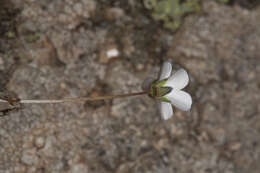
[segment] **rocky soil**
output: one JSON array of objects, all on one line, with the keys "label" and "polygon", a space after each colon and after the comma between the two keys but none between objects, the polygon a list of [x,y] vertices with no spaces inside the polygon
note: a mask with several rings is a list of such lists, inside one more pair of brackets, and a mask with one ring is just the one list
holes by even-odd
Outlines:
[{"label": "rocky soil", "polygon": [[[190,84],[186,90],[191,93],[194,103],[190,112],[183,112],[176,110],[173,118],[167,121],[162,121],[154,100],[146,96],[82,103],[73,103],[41,105],[23,105],[22,109],[11,112],[6,116],[0,118],[0,173],[24,172],[121,173],[139,172],[168,173],[258,173],[260,169],[260,104],[260,6],[244,6],[239,3],[224,4],[214,1],[203,1],[201,13],[186,16],[183,25],[174,33],[162,27],[162,23],[153,20],[141,2],[136,0],[123,1],[109,0],[43,0],[39,1],[29,0],[0,0],[0,82],[1,92],[12,92],[20,98],[56,98],[106,95],[141,91],[141,85],[148,76],[156,78],[161,64],[165,60],[171,61],[175,69],[183,67],[190,73]],[[112,56],[106,53],[116,49],[120,55]]]}]

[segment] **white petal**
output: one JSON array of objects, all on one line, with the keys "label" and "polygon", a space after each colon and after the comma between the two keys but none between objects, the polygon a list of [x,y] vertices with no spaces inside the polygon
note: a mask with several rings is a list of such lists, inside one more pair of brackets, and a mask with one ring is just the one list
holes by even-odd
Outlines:
[{"label": "white petal", "polygon": [[161,104],[160,102],[161,106],[160,110],[161,108],[160,112],[161,110],[161,115],[164,120],[167,120],[171,118],[173,114],[173,112],[172,105],[170,103],[166,102],[161,102]]},{"label": "white petal", "polygon": [[189,94],[186,92],[179,90],[174,90],[174,88],[171,92],[164,96],[165,97],[170,100],[173,105],[180,109],[184,111],[187,111],[191,109],[192,102],[192,98],[191,98],[190,94]]},{"label": "white petal", "polygon": [[169,86],[173,88],[174,89],[179,89],[179,90],[184,88],[188,84],[189,80],[188,74],[187,74],[186,70],[182,69],[180,69],[172,75],[167,81],[165,85],[165,86]]},{"label": "white petal", "polygon": [[161,68],[160,77],[159,75],[159,80],[162,80],[167,78],[170,77],[172,69],[172,67],[171,63],[170,63],[166,61],[167,62],[164,62]]}]

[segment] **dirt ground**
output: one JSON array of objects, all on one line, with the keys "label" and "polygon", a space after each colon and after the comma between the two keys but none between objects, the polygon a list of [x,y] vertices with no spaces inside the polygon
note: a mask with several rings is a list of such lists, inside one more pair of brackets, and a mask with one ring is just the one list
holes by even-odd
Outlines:
[{"label": "dirt ground", "polygon": [[[112,0],[0,0],[0,86],[3,93],[9,91],[24,99],[39,99],[106,95],[141,91],[141,85],[147,77],[157,77],[161,63],[165,60],[171,61],[175,69],[182,67],[189,71],[190,82],[186,91],[192,94],[193,102],[191,111],[184,112],[174,109],[175,116],[167,121],[161,119],[155,101],[146,96],[82,103],[72,103],[41,105],[24,105],[21,110],[10,112],[8,116],[0,117],[0,173],[25,172],[117,173],[143,172],[156,173],[260,173],[260,77],[260,6],[250,4],[251,1],[242,0],[226,4],[211,0],[204,0],[201,5],[201,12],[188,15],[179,29],[175,32],[165,29],[160,21],[153,20],[141,2],[137,0],[120,1]],[[112,49],[119,50],[119,56],[108,58],[106,52]]]}]

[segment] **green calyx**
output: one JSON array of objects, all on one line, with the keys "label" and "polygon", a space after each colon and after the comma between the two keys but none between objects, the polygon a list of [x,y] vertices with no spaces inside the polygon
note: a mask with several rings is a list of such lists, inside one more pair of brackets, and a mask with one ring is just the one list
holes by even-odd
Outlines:
[{"label": "green calyx", "polygon": [[150,96],[154,98],[159,99],[166,102],[171,102],[165,97],[164,96],[172,91],[172,88],[171,87],[163,86],[166,84],[167,80],[168,79],[163,79],[165,80],[155,81],[155,82],[151,84],[150,88],[149,95]]},{"label": "green calyx", "polygon": [[166,83],[168,79],[162,79],[164,80],[159,80],[154,82],[153,84],[152,82],[152,86],[161,87],[163,87]]}]

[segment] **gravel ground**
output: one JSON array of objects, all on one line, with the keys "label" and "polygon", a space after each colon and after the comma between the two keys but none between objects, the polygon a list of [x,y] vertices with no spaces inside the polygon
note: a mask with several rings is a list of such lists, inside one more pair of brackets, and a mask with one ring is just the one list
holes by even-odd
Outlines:
[{"label": "gravel ground", "polygon": [[[238,4],[226,5],[212,1],[203,1],[201,13],[187,16],[181,28],[176,33],[163,29],[162,24],[152,19],[139,1],[135,0],[124,1],[84,0],[10,0],[1,0],[0,7],[0,87],[19,96],[19,98],[56,98],[106,95],[141,91],[141,85],[148,76],[156,78],[161,64],[164,60],[172,61],[175,70],[183,66],[189,73],[191,81],[187,89],[192,95],[194,103],[190,112],[175,111],[175,116],[166,122],[162,120],[157,109],[155,101],[146,96],[82,103],[73,103],[45,105],[24,105],[21,110],[12,112],[8,116],[0,117],[0,172],[40,172],[105,173],[109,172],[118,173],[143,172],[166,173],[258,173],[260,169],[260,130],[259,101],[260,81],[258,76],[260,72],[260,6],[246,8]],[[110,57],[106,53],[111,50],[118,50],[119,55]]]}]

